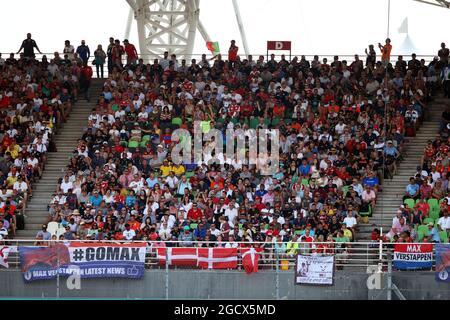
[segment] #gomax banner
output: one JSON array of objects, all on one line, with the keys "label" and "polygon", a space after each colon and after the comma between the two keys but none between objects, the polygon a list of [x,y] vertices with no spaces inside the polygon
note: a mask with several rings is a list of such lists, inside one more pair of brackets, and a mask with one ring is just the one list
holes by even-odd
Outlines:
[{"label": "#gomax banner", "polygon": [[411,270],[424,269],[431,268],[433,263],[433,244],[414,244],[402,243],[400,244],[395,244],[394,251],[394,268],[401,270]]},{"label": "#gomax banner", "polygon": [[22,271],[25,281],[30,281],[52,279],[58,276],[68,276],[74,274],[79,274],[81,278],[123,278],[138,279],[142,277],[144,273],[146,247],[145,243],[114,244],[108,243],[72,243],[70,244],[58,244],[48,247],[23,247],[19,248],[19,253]]},{"label": "#gomax banner", "polygon": [[314,256],[298,255],[296,265],[296,271],[295,278],[296,284],[321,285],[333,285],[334,265],[334,256]]}]

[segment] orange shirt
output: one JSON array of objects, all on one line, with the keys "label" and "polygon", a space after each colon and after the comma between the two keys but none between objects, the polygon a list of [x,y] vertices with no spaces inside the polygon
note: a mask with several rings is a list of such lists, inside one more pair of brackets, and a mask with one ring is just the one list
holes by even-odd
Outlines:
[{"label": "orange shirt", "polygon": [[385,44],[381,50],[382,54],[382,61],[389,61],[392,49],[392,45],[388,44]]}]

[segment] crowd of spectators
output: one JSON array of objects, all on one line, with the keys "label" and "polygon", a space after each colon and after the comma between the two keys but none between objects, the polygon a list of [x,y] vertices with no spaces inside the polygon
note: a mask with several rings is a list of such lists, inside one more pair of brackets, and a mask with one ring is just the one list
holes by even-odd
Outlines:
[{"label": "crowd of spectators", "polygon": [[[218,241],[217,245],[232,246],[234,242],[286,242],[278,249],[288,251],[296,248],[296,242],[351,242],[357,240],[359,224],[367,222],[376,205],[384,179],[394,175],[407,135],[413,135],[427,115],[427,105],[441,82],[439,76],[444,65],[438,57],[428,64],[412,55],[408,62],[400,56],[397,61],[390,63],[390,41],[381,47],[384,61],[376,61],[376,55],[369,51],[365,62],[356,55],[351,63],[335,56],[331,63],[316,56],[309,62],[304,56],[288,61],[283,55],[279,61],[272,55],[268,61],[262,55],[255,61],[252,56],[242,59],[237,53],[239,49],[232,41],[228,62],[219,55],[210,60],[204,54],[199,61],[193,59],[190,63],[166,52],[163,58],[147,64],[136,56],[128,41],[123,45],[112,37],[107,52],[109,76],[96,106],[87,120],[87,128],[80,139],[56,193],[49,204],[49,221],[60,223],[67,231],[61,237],[65,239],[108,239],[178,241],[185,246],[201,241]],[[216,155],[222,163],[174,164],[171,157],[173,147],[179,142],[170,135],[177,127],[193,131],[194,122],[201,122],[204,134],[212,128],[277,129],[280,135],[280,166],[273,176],[262,176],[254,165],[247,165]]]},{"label": "crowd of spectators", "polygon": [[[450,173],[450,103],[442,113],[439,132],[434,140],[429,140],[423,152],[420,164],[415,175],[410,178],[403,197],[403,202],[392,221],[392,229],[383,237],[378,229],[373,231],[372,240],[382,239],[391,242],[417,242],[440,243],[448,243],[450,239],[450,219],[449,215],[450,203],[450,187],[449,183]],[[438,53],[438,61],[441,79],[444,90],[444,97],[449,97],[448,90],[450,82],[449,71],[449,50],[443,42]]]},{"label": "crowd of spectators", "polygon": [[0,56],[0,200],[0,240],[14,237],[17,229],[24,229],[24,212],[28,198],[32,196],[32,183],[40,179],[43,171],[47,152],[54,149],[53,137],[61,123],[65,122],[77,95],[79,72],[76,65],[62,62],[56,58],[48,61],[46,57],[39,61],[35,59],[34,47],[40,52],[35,42],[29,33],[19,51],[24,50],[18,57],[12,52],[6,60]]}]

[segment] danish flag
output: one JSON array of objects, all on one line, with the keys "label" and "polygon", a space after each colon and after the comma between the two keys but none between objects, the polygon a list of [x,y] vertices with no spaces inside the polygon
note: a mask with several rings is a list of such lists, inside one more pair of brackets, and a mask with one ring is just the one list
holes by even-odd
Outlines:
[{"label": "danish flag", "polygon": [[259,260],[260,253],[261,253],[263,249],[261,248],[251,248],[247,249],[241,249],[242,257],[242,264],[247,274],[255,273],[258,272]]},{"label": "danish flag", "polygon": [[233,269],[237,268],[237,261],[238,263],[237,254],[237,248],[198,248],[198,267],[205,269]]},{"label": "danish flag", "polygon": [[179,266],[197,266],[197,248],[179,248],[165,247],[157,248],[157,254],[160,265],[165,265],[167,259],[168,265]]}]

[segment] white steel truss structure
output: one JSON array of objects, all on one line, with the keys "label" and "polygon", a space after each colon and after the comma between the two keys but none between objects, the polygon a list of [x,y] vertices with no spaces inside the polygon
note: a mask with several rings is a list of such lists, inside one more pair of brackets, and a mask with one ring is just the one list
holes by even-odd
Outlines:
[{"label": "white steel truss structure", "polygon": [[188,56],[192,54],[197,30],[198,30],[206,42],[211,40],[209,36],[199,19],[200,9],[199,4],[200,0],[126,0],[134,12],[134,16],[137,22],[140,52],[144,55],[144,59],[153,56],[161,56],[165,51],[178,56]]},{"label": "white steel truss structure", "polygon": [[441,7],[445,8],[450,9],[450,1],[438,0],[414,0],[414,1],[423,3],[427,4]]}]

